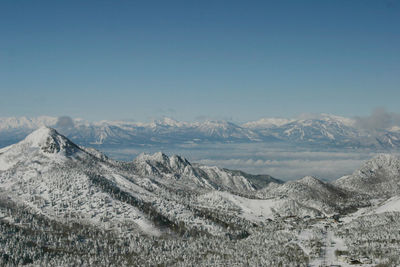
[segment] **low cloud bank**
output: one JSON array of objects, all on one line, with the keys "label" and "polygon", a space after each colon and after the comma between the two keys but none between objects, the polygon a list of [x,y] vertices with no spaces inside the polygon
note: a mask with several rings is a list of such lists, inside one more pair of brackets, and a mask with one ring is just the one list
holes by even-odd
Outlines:
[{"label": "low cloud bank", "polygon": [[251,173],[264,174],[268,174],[283,180],[292,180],[301,178],[308,175],[315,176],[325,180],[331,181],[351,173],[362,165],[369,158],[361,159],[338,159],[335,155],[332,159],[318,160],[297,159],[285,160],[256,160],[250,159],[246,160],[238,159],[204,160],[200,160],[199,162],[206,165],[213,165],[222,166],[227,168],[240,169]]},{"label": "low cloud bank", "polygon": [[387,112],[384,108],[376,108],[371,114],[371,115],[363,117],[355,117],[355,125],[356,127],[364,130],[373,131],[380,131],[395,126],[400,126],[400,114],[391,112]]},{"label": "low cloud bank", "polygon": [[360,167],[366,161],[374,157],[378,153],[368,150],[354,150],[318,151],[300,150],[295,147],[275,147],[265,144],[206,144],[196,147],[179,147],[175,146],[167,147],[138,147],[127,149],[127,148],[111,151],[107,151],[110,156],[124,160],[130,161],[137,155],[142,152],[154,153],[160,150],[170,155],[174,154],[178,154],[183,156],[193,163],[198,163],[206,165],[242,170],[254,174],[269,174],[276,178],[284,180],[292,180],[301,178],[308,175],[316,176],[325,180],[331,181],[352,173]]}]

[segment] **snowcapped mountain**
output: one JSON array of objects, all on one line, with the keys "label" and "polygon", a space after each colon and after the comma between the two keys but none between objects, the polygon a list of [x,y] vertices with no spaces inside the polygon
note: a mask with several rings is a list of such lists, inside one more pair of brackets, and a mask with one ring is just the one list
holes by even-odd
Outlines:
[{"label": "snowcapped mountain", "polygon": [[[22,141],[14,145],[5,148],[0,151],[0,188],[13,202],[22,204],[27,209],[53,219],[64,218],[68,221],[86,221],[109,229],[112,225],[131,224],[146,232],[159,233],[152,222],[144,217],[143,211],[116,198],[111,197],[107,190],[118,185],[122,188],[126,178],[117,175],[106,171],[111,163],[104,162],[99,158],[79,147],[52,129],[44,127],[37,130],[29,135]],[[108,189],[104,189],[96,184],[96,180],[106,179],[96,175],[96,172],[106,175],[109,180]]]},{"label": "snowcapped mountain", "polygon": [[241,125],[225,121],[181,122],[168,118],[147,123],[120,121],[111,121],[89,122],[79,119],[69,119],[68,123],[60,123],[58,118],[52,117],[24,118],[0,118],[0,146],[5,146],[19,141],[34,130],[44,125],[55,128],[61,131],[67,136],[82,145],[88,146],[95,145],[99,147],[108,146],[180,144],[212,142],[234,143],[253,142],[284,142],[296,145],[305,145],[331,147],[363,147],[379,149],[392,149],[400,146],[400,132],[397,125],[377,132],[357,129],[355,120],[327,114],[306,118],[294,119],[264,118],[258,121],[245,123]]},{"label": "snowcapped mountain", "polygon": [[342,188],[345,188],[350,190],[364,193],[377,198],[385,198],[400,194],[400,160],[398,156],[387,154],[381,154],[366,162],[360,169],[355,171],[352,175],[345,176],[337,180],[334,184]]},{"label": "snowcapped mountain", "polygon": [[330,115],[322,114],[320,117],[308,119],[301,119],[289,121],[288,123],[282,124],[277,126],[267,127],[260,125],[259,131],[271,134],[281,139],[297,143],[322,144],[331,144],[340,145],[353,144],[360,135],[358,131],[353,126],[354,123],[349,119]]},{"label": "snowcapped mountain", "polygon": [[258,194],[264,197],[272,197],[291,200],[294,211],[304,214],[316,214],[333,215],[331,214],[342,212],[350,207],[353,207],[365,205],[367,203],[360,203],[361,196],[351,194],[348,190],[340,188],[330,183],[322,181],[312,176],[308,176],[294,181],[290,181],[280,185],[273,184],[259,191]]},{"label": "snowcapped mountain", "polygon": [[186,122],[180,122],[165,117],[162,121],[156,121],[147,125],[142,125],[142,131],[155,135],[153,136],[154,140],[161,139],[169,141],[178,141],[182,142],[193,141],[255,141],[259,138],[257,134],[248,129],[239,126],[233,123],[224,121],[209,121],[188,123]]},{"label": "snowcapped mountain", "polygon": [[17,117],[0,118],[0,130],[2,131],[16,129],[20,128],[21,129],[36,129],[46,125],[55,125],[58,119],[55,117],[43,116],[39,116],[41,117],[31,118],[24,117],[16,118]]},{"label": "snowcapped mountain", "polygon": [[[207,226],[209,232],[216,234],[226,232],[223,225],[212,220],[201,217],[193,210],[200,206],[211,209],[216,197],[205,197],[216,195],[215,191],[225,191],[224,195],[216,194],[240,212],[249,200],[245,197],[268,199],[281,199],[282,201],[271,201],[276,204],[273,211],[284,214],[290,214],[298,212],[302,214],[312,211],[312,214],[331,213],[348,198],[347,191],[312,177],[306,177],[296,181],[284,183],[267,175],[251,175],[244,172],[194,164],[179,156],[174,155],[170,157],[160,152],[151,155],[142,153],[133,162],[118,162],[110,159],[94,149],[79,147],[53,129],[44,127],[28,135],[23,141],[0,150],[0,188],[12,197],[14,201],[25,204],[27,208],[33,209],[53,219],[63,214],[66,218],[74,218],[79,221],[89,221],[107,229],[105,222],[111,221],[121,226],[121,221],[126,222],[125,218],[142,231],[158,233],[163,231],[155,222],[160,219],[172,228],[184,221],[187,229],[194,229],[199,224]],[[146,216],[150,209],[153,216]],[[241,196],[240,202],[234,194]],[[189,200],[194,196],[196,200]],[[252,200],[256,206],[256,200]]]},{"label": "snowcapped mountain", "polygon": [[208,137],[220,138],[225,139],[231,138],[241,140],[239,139],[246,140],[255,141],[259,140],[258,135],[252,131],[241,127],[233,123],[224,121],[206,121],[202,123],[195,123],[194,125],[195,129],[204,135]]},{"label": "snowcapped mountain", "polygon": [[397,127],[393,127],[393,128],[387,131],[380,133],[376,140],[380,145],[382,147],[390,149],[392,148],[396,148],[400,147],[400,132]]},{"label": "snowcapped mountain", "polygon": [[279,127],[294,121],[293,119],[279,118],[262,118],[261,120],[244,123],[242,126],[246,128],[255,129],[263,129],[275,127]]},{"label": "snowcapped mountain", "polygon": [[[366,241],[377,240],[383,244],[393,244],[393,234],[398,233],[399,204],[400,188],[400,159],[394,156],[381,155],[369,161],[359,170],[333,183],[328,183],[311,176],[284,183],[267,175],[252,175],[236,170],[231,170],[195,164],[177,155],[168,156],[160,152],[153,154],[142,154],[129,163],[112,160],[93,148],[80,147],[52,128],[41,127],[16,144],[0,149],[0,265],[17,265],[30,264],[44,266],[82,265],[93,266],[115,266],[146,265],[150,263],[173,265],[189,265],[194,262],[201,262],[200,266],[208,266],[226,262],[227,258],[242,265],[290,266],[294,263],[310,264],[310,258],[319,261],[319,252],[324,246],[324,240],[332,246],[333,230],[339,235],[335,240],[346,239],[346,244],[353,255],[366,255],[357,244],[350,243],[358,237],[352,234],[355,230],[365,233],[365,225],[379,229]],[[337,216],[344,216],[345,229],[338,228]],[[352,235],[350,242],[343,233],[348,228],[347,235]],[[389,224],[393,228],[377,228]],[[392,254],[386,250],[384,256]],[[376,235],[384,229],[383,235]]]},{"label": "snowcapped mountain", "polygon": [[205,188],[225,190],[233,192],[245,193],[249,191],[254,191],[266,186],[270,183],[281,183],[283,182],[267,175],[253,175],[240,171],[235,171],[221,168],[214,166],[213,167],[195,164],[192,164],[184,158],[177,155],[169,157],[161,152],[159,152],[152,155],[142,153],[131,163],[135,173],[142,176],[161,177],[168,179],[178,180],[187,184],[198,185]]},{"label": "snowcapped mountain", "polygon": [[313,121],[317,121],[324,122],[327,124],[338,124],[350,127],[353,127],[355,124],[355,120],[349,118],[328,114],[321,113],[323,114],[311,115],[310,116],[304,115],[296,119],[276,118],[263,118],[257,121],[249,122],[242,125],[245,127],[255,129],[264,129],[269,128],[280,127],[289,124],[294,123],[305,126],[309,126]]},{"label": "snowcapped mountain", "polygon": [[326,147],[361,147],[387,149],[397,148],[400,144],[400,135],[397,126],[377,132],[369,132],[364,129],[360,129],[356,127],[356,122],[354,119],[328,114],[322,114],[308,118],[290,119],[277,119],[265,118],[258,121],[245,123],[242,127],[246,127],[261,135],[272,135],[281,140],[291,142],[295,144],[316,145],[322,145]]},{"label": "snowcapped mountain", "polygon": [[[284,215],[332,213],[347,195],[345,191],[311,177],[306,177],[301,180],[285,183],[266,175],[251,175],[244,172],[194,164],[179,156],[174,155],[170,157],[160,152],[151,155],[142,153],[133,162],[119,162],[109,159],[100,152],[94,149],[79,147],[53,129],[44,127],[37,130],[26,137],[23,141],[0,150],[0,189],[8,194],[13,201],[24,204],[26,208],[55,219],[62,216],[74,221],[87,221],[105,229],[110,228],[110,221],[114,225],[125,225],[129,223],[141,232],[160,234],[164,229],[159,225],[160,220],[168,225],[167,229],[174,229],[183,222],[188,230],[195,229],[200,225],[207,228],[210,233],[217,235],[228,231],[223,224],[208,217],[204,218],[204,213],[216,210],[214,206],[216,199],[222,200],[236,211],[229,216],[234,216],[246,211],[251,214],[249,205],[255,208],[265,202],[272,206],[270,211],[259,215],[270,217],[276,213]],[[251,200],[247,198],[260,198],[260,200]],[[198,206],[203,208],[200,214]],[[220,191],[225,191],[221,196]],[[150,212],[151,216],[145,215]]]},{"label": "snowcapped mountain", "polygon": [[283,130],[283,135],[286,135],[290,140],[301,141],[311,141],[328,140],[332,141],[340,139],[352,138],[357,136],[356,132],[351,128],[340,121],[329,118],[327,119],[305,120],[301,120],[296,122],[292,122],[286,125]]},{"label": "snowcapped mountain", "polygon": [[[53,220],[62,219],[66,222],[89,223],[101,228],[112,231],[116,228],[132,229],[152,235],[159,235],[167,231],[204,231],[216,235],[232,232],[224,223],[209,214],[211,207],[199,202],[198,195],[211,190],[219,189],[246,194],[255,190],[256,186],[241,173],[229,172],[216,167],[193,166],[186,160],[178,156],[169,157],[162,153],[151,155],[142,154],[132,162],[119,162],[109,159],[97,150],[77,146],[54,129],[42,127],[32,133],[20,142],[0,150],[0,189],[13,203],[17,203],[29,212],[35,212]],[[271,178],[263,183],[274,183],[279,181]]]}]

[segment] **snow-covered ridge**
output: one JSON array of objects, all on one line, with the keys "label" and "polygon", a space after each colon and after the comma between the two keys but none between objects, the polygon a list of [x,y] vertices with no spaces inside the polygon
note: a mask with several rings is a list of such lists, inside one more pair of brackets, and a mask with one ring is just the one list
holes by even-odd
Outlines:
[{"label": "snow-covered ridge", "polygon": [[[108,230],[127,224],[141,232],[158,236],[163,229],[156,225],[161,222],[176,231],[178,227],[190,230],[199,227],[214,235],[223,234],[230,231],[225,224],[205,214],[204,205],[209,209],[207,202],[197,200],[197,195],[214,190],[224,190],[226,197],[235,192],[248,195],[256,189],[243,173],[239,174],[215,167],[193,166],[185,159],[176,155],[170,157],[160,152],[152,155],[142,154],[132,162],[117,162],[109,159],[96,150],[79,147],[53,129],[42,127],[29,135],[20,142],[2,150],[0,157],[0,190],[5,192],[14,201],[23,204],[26,208],[50,218],[89,223]],[[252,206],[261,205],[254,199]],[[238,207],[250,209],[244,205]],[[247,202],[242,196],[241,201]],[[202,207],[199,211],[198,204]]]},{"label": "snow-covered ridge", "polygon": [[370,132],[357,128],[354,119],[327,114],[321,114],[310,116],[301,116],[295,119],[275,118],[265,118],[253,122],[249,122],[239,125],[232,122],[224,121],[182,122],[169,118],[165,118],[148,123],[125,121],[108,121],[90,122],[80,119],[72,119],[65,123],[59,123],[58,118],[52,117],[22,118],[0,118],[0,142],[10,144],[22,139],[32,131],[43,126],[55,127],[68,137],[85,146],[96,145],[125,145],[194,143],[211,142],[269,142],[282,141],[296,144],[309,145],[322,145],[326,147],[361,147],[390,149],[400,147],[400,126],[394,126],[383,130]]},{"label": "snow-covered ridge", "polygon": [[256,129],[257,128],[264,128],[279,127],[286,124],[291,122],[295,120],[292,119],[280,118],[262,118],[262,119],[255,121],[245,123],[241,126],[248,128]]},{"label": "snow-covered ridge", "polygon": [[[266,176],[249,175],[243,172],[195,164],[177,155],[169,156],[161,152],[153,154],[141,154],[133,162],[120,162],[109,159],[97,150],[80,147],[53,129],[44,127],[35,131],[20,142],[0,150],[0,236],[5,237],[1,239],[0,254],[0,265],[9,265],[15,263],[31,263],[44,266],[82,265],[84,256],[88,266],[119,265],[159,265],[166,264],[193,265],[194,259],[201,266],[215,265],[215,258],[222,252],[221,265],[242,252],[235,260],[245,259],[239,266],[316,265],[327,263],[344,264],[334,251],[340,249],[364,263],[382,263],[380,257],[397,259],[399,228],[399,181],[400,160],[395,156],[383,154],[369,161],[361,168],[350,175],[339,180],[344,183],[333,184],[308,176],[295,181],[283,183]],[[377,253],[371,253],[373,261],[365,256],[372,247],[363,247],[365,243],[372,244]],[[261,189],[254,186],[261,178],[267,181]],[[203,261],[212,251],[216,251],[207,262]],[[72,257],[78,257],[76,264],[66,264],[73,262]],[[174,255],[166,261],[165,254]],[[252,258],[262,258],[257,262],[252,262]],[[322,249],[326,251],[326,256],[321,254]],[[360,213],[354,213],[358,208]]]},{"label": "snow-covered ridge", "polygon": [[280,183],[282,182],[267,175],[262,177],[245,173],[245,172],[234,171],[221,168],[214,166],[207,166],[195,164],[192,165],[187,159],[177,155],[168,156],[162,152],[158,152],[153,154],[149,154],[143,153],[136,157],[131,164],[137,174],[145,176],[156,177],[161,177],[168,179],[176,180],[205,188],[227,190],[233,192],[250,192],[254,191],[260,187],[271,183]]},{"label": "snow-covered ridge", "polygon": [[313,115],[309,115],[299,116],[300,117],[295,119],[283,118],[263,118],[257,121],[253,121],[245,123],[241,126],[252,128],[265,128],[280,127],[290,123],[294,123],[301,124],[305,126],[310,126],[311,122],[316,120],[323,121],[331,123],[339,123],[351,127],[355,125],[355,120],[353,119],[335,115],[322,113],[322,114]]},{"label": "snow-covered ridge", "polygon": [[44,116],[41,116],[37,117],[30,118],[26,117],[6,117],[0,118],[0,131],[16,129],[36,129],[43,126],[51,126],[55,125],[58,119],[56,117]]},{"label": "snow-covered ridge", "polygon": [[400,159],[398,156],[390,154],[380,154],[369,161],[365,162],[363,166],[352,174],[341,178],[335,181],[335,185],[355,191],[361,191],[372,196],[380,197],[384,197],[396,195],[400,193]]}]

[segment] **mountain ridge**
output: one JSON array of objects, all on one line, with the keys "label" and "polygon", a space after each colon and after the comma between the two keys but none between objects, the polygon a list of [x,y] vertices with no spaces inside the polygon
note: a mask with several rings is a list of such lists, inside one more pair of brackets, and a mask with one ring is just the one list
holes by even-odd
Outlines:
[{"label": "mountain ridge", "polygon": [[364,163],[362,167],[354,172],[353,174],[342,177],[335,181],[334,184],[340,187],[355,191],[361,190],[365,193],[373,197],[391,197],[400,193],[400,159],[398,156],[387,154],[380,154]]},{"label": "mountain ridge", "polygon": [[230,143],[253,142],[282,142],[313,146],[318,145],[328,147],[357,147],[387,149],[400,148],[400,135],[399,126],[393,126],[377,131],[358,128],[354,119],[327,114],[307,118],[290,119],[270,118],[265,118],[258,121],[237,124],[227,121],[180,122],[170,118],[166,118],[148,123],[121,121],[110,121],[90,122],[79,119],[72,119],[67,123],[58,123],[57,117],[19,118],[0,118],[0,144],[8,145],[21,140],[32,131],[44,125],[58,129],[66,135],[84,146],[93,145],[101,146],[112,145],[173,144],[181,144],[211,142],[226,142]]},{"label": "mountain ridge", "polygon": [[[250,261],[258,265],[274,266],[279,258],[283,258],[282,265],[289,266],[301,262],[308,266],[311,259],[318,259],[320,250],[324,248],[324,232],[341,231],[352,237],[346,241],[349,247],[357,236],[346,229],[354,227],[365,234],[365,225],[376,227],[392,223],[393,233],[398,233],[398,207],[400,192],[395,188],[383,195],[381,190],[387,190],[395,184],[400,185],[400,160],[392,155],[380,155],[368,161],[351,175],[341,178],[338,184],[325,182],[311,176],[284,183],[267,175],[250,175],[240,171],[191,163],[184,158],[176,155],[169,156],[161,152],[140,155],[133,161],[123,162],[110,159],[100,152],[91,148],[80,147],[53,129],[40,128],[18,143],[0,150],[0,238],[0,264],[11,265],[35,264],[42,266],[84,265],[93,266],[105,266],[145,265],[151,262],[172,265],[189,265],[194,262],[202,262],[204,267],[215,264],[215,259],[222,251],[221,262],[226,262],[227,257],[248,266]],[[374,231],[373,236],[367,241],[387,238],[387,231],[380,236]],[[350,255],[358,255],[354,250],[359,248],[358,241],[349,251]],[[375,182],[378,190],[364,185]],[[184,258],[193,253],[197,256],[196,260]],[[255,250],[261,253],[247,259]],[[391,239],[382,244],[394,244]],[[208,260],[208,255],[214,252]]]}]

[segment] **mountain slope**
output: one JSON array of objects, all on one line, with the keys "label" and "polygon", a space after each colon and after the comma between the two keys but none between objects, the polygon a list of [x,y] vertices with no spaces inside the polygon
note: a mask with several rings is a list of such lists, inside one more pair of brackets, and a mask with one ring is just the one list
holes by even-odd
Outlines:
[{"label": "mountain slope", "polygon": [[307,176],[301,179],[287,182],[278,186],[274,184],[263,189],[258,192],[258,195],[265,197],[272,197],[292,200],[297,205],[308,209],[309,214],[320,214],[331,215],[335,213],[342,213],[370,204],[364,198],[362,192],[355,194],[346,189],[341,188],[333,184],[323,181],[311,176]]},{"label": "mountain slope", "polygon": [[153,155],[141,155],[133,162],[128,163],[113,161],[96,150],[79,147],[53,129],[44,127],[37,130],[17,144],[1,149],[0,154],[0,189],[4,195],[9,196],[9,200],[28,212],[38,214],[49,219],[69,223],[89,224],[102,229],[113,231],[126,230],[153,235],[158,235],[173,232],[180,234],[187,232],[220,235],[229,233],[233,236],[240,234],[246,224],[240,223],[229,227],[231,220],[238,220],[237,214],[221,211],[216,214],[214,208],[198,201],[198,196],[215,188],[230,190],[254,190],[251,183],[242,176],[231,175],[218,168],[194,167],[186,160],[178,156],[168,157],[160,152]]},{"label": "mountain slope", "polygon": [[[114,226],[129,223],[146,232],[150,233],[159,234],[159,232],[150,220],[145,219],[143,211],[116,198],[112,198],[101,188],[95,184],[94,177],[90,175],[92,168],[102,168],[100,161],[74,144],[51,128],[41,128],[31,134],[19,143],[1,150],[0,155],[1,168],[0,177],[0,189],[8,194],[13,201],[23,204],[27,208],[51,218],[65,217],[67,221],[85,221],[108,228],[114,223]],[[113,181],[117,183],[117,178],[121,180],[125,178],[115,176]]]},{"label": "mountain slope", "polygon": [[345,176],[337,180],[334,184],[342,188],[364,193],[374,197],[383,198],[389,197],[400,194],[400,159],[396,156],[388,154],[381,154],[366,162],[360,169],[355,171],[352,175]]},{"label": "mountain slope", "polygon": [[152,155],[146,154],[142,154],[135,158],[133,162],[129,164],[137,175],[156,177],[163,177],[167,179],[179,180],[181,182],[191,185],[197,185],[204,188],[220,190],[225,190],[240,193],[247,193],[264,187],[271,183],[283,183],[279,180],[267,175],[253,175],[240,171],[236,171],[220,168],[215,166],[213,167],[195,164],[192,164],[184,158],[176,155],[169,157],[161,152],[159,152]]},{"label": "mountain slope", "polygon": [[[314,258],[323,263],[320,252],[330,246],[333,258],[333,238],[328,239],[324,233],[335,234],[346,240],[349,256],[358,258],[371,254],[374,264],[382,263],[384,258],[390,258],[397,266],[399,203],[398,180],[400,171],[398,158],[388,155],[382,155],[367,162],[365,166],[351,176],[345,177],[333,184],[308,176],[298,180],[284,183],[269,176],[250,175],[243,172],[193,164],[179,156],[168,156],[162,153],[142,154],[132,162],[121,162],[110,159],[97,150],[78,146],[55,130],[43,127],[37,130],[18,143],[0,150],[0,266],[145,266],[149,265],[186,266],[205,266],[226,265],[226,261],[239,266],[307,266]],[[338,213],[345,217],[340,225],[331,218],[323,218]],[[368,203],[372,203],[370,207],[360,210],[359,214],[345,215]],[[373,243],[373,253],[368,254]]]}]

